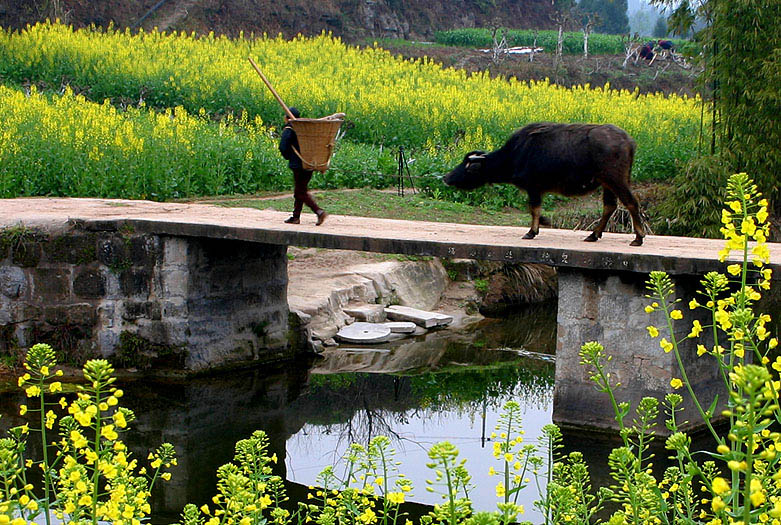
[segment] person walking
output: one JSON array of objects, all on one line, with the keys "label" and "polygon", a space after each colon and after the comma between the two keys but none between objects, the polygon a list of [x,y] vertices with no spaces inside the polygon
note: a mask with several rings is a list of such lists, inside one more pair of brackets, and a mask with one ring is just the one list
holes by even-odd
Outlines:
[{"label": "person walking", "polygon": [[[304,169],[302,160],[298,154],[300,149],[297,137],[295,132],[290,124],[290,116],[286,114],[284,127],[280,139],[279,150],[284,159],[288,159],[288,166],[293,173],[294,181],[294,205],[293,214],[283,222],[290,224],[300,224],[300,216],[305,203],[317,216],[316,226],[322,225],[328,215],[324,210],[319,207],[308,190],[308,185],[312,177],[313,171]],[[296,107],[288,107],[290,113],[296,118],[300,118],[300,113]]]}]

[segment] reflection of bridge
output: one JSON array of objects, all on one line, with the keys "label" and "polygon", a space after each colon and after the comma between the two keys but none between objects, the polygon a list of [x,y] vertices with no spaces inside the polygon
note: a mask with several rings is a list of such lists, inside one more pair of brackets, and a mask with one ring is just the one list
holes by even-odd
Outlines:
[{"label": "reflection of bridge", "polygon": [[[584,232],[545,229],[536,240],[521,240],[524,230],[516,228],[331,216],[323,227],[306,224],[295,226],[283,224],[284,213],[202,205],[85,199],[13,199],[0,204],[0,227],[15,228],[0,260],[0,269],[6,282],[0,300],[0,323],[14,326],[14,336],[24,344],[54,326],[78,326],[82,334],[92,334],[91,345],[108,354],[121,347],[123,334],[129,333],[156,348],[165,346],[181,365],[192,370],[223,364],[290,356],[287,321],[285,246],[290,245],[416,255],[551,264],[559,269],[559,290],[556,385],[554,417],[559,423],[612,428],[612,412],[604,396],[596,392],[579,366],[578,350],[584,341],[599,340],[615,355],[612,372],[633,402],[646,395],[664,395],[676,369],[673,358],[645,336],[645,326],[661,320],[645,314],[644,282],[649,271],[663,269],[675,277],[680,297],[690,297],[699,275],[722,267],[715,257],[723,243],[713,240],[650,236],[642,247],[629,247],[630,235],[607,233],[598,243],[583,243]],[[713,370],[691,355],[687,357],[697,389],[705,393],[719,383]],[[781,248],[771,247],[775,278],[781,275]],[[47,239],[30,232],[38,227],[48,231]],[[32,312],[44,318],[45,325],[37,324]],[[679,322],[681,338],[690,328]]]}]

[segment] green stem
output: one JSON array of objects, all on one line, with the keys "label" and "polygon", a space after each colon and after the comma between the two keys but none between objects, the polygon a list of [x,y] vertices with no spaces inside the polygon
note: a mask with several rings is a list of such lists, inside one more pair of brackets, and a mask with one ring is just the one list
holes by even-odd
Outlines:
[{"label": "green stem", "polygon": [[98,525],[97,513],[99,486],[99,468],[100,454],[101,422],[100,399],[100,383],[96,382],[98,386],[96,386],[94,394],[95,398],[94,403],[97,409],[96,416],[95,414],[96,421],[95,426],[94,451],[96,455],[95,464],[93,468],[93,487],[92,510],[92,521],[93,525]]},{"label": "green stem", "polygon": [[450,521],[450,525],[457,525],[456,521],[455,504],[450,470],[446,459],[443,460],[444,469],[446,476],[447,487],[448,493],[449,503]]},{"label": "green stem", "polygon": [[[608,379],[601,366],[598,359],[594,358],[593,365],[596,369],[601,381],[604,386],[604,390],[609,396],[616,417],[615,418],[619,425],[620,431],[624,430],[623,418],[622,417],[616,400]],[[621,432],[622,436],[623,432]]]},{"label": "green stem", "polygon": [[744,483],[743,506],[743,523],[750,523],[751,503],[750,495],[753,465],[753,450],[754,434],[753,430],[755,425],[754,416],[754,407],[752,402],[749,402],[749,411],[747,419],[750,423],[751,427],[748,433],[748,440],[746,450],[746,461],[747,469]]},{"label": "green stem", "polygon": [[44,383],[44,378],[42,377],[39,385],[40,391],[39,402],[40,400],[40,418],[41,430],[42,452],[42,465],[44,473],[44,501],[43,501],[46,523],[46,525],[50,525],[50,496],[51,474],[48,457],[48,446],[46,434]]},{"label": "green stem", "polygon": [[721,442],[718,434],[713,427],[709,417],[703,409],[697,397],[694,392],[683,365],[670,313],[668,306],[667,299],[661,290],[657,288],[657,292],[666,320],[668,331],[670,335],[677,364],[687,389],[701,417],[714,438],[717,442]]}]

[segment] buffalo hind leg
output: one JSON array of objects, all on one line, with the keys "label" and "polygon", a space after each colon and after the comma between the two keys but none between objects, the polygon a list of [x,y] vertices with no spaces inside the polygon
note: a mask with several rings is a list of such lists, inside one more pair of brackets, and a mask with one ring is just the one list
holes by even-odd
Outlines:
[{"label": "buffalo hind leg", "polygon": [[603,188],[603,212],[598,224],[592,233],[584,239],[587,242],[595,242],[602,237],[602,235],[610,218],[617,208],[617,201],[615,193],[607,188]]},{"label": "buffalo hind leg", "polygon": [[541,207],[542,199],[541,195],[529,193],[528,195],[529,203],[529,209],[531,216],[531,228],[523,237],[523,239],[534,239],[539,232],[539,228],[541,217]]},{"label": "buffalo hind leg", "polygon": [[630,244],[630,246],[641,246],[645,235],[643,229],[643,224],[639,209],[639,203],[631,191],[628,186],[616,188],[615,190],[618,197],[621,202],[630,214],[632,221],[634,231],[636,235],[635,239]]}]

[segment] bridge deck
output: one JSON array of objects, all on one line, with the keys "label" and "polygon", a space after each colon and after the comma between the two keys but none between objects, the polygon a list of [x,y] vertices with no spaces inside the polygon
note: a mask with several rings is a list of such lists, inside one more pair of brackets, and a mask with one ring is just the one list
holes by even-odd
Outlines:
[{"label": "bridge deck", "polygon": [[[246,208],[231,208],[202,204],[160,203],[145,201],[54,198],[0,199],[0,229],[17,225],[60,229],[75,223],[92,230],[111,230],[129,226],[139,232],[239,240],[263,243],[427,256],[542,263],[565,267],[646,273],[655,270],[665,270],[672,274],[701,274],[712,270],[723,271],[724,265],[718,262],[717,255],[724,243],[718,240],[648,235],[642,247],[628,246],[634,235],[607,233],[596,243],[582,242],[588,232],[544,228],[535,240],[522,240],[526,228],[380,219],[331,215],[323,226],[314,226],[314,215],[305,214],[300,225],[283,224],[286,213]],[[770,243],[771,263],[775,279],[781,278],[781,244]]]}]

